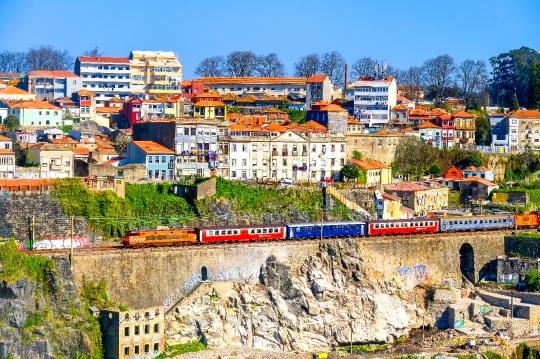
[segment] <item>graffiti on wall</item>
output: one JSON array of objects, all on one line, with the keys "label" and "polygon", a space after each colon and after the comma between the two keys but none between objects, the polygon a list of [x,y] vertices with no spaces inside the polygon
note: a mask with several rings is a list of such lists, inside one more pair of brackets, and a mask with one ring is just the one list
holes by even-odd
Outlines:
[{"label": "graffiti on wall", "polygon": [[454,329],[458,329],[463,328],[464,324],[464,319],[455,319],[454,322]]},{"label": "graffiti on wall", "polygon": [[426,268],[427,267],[423,264],[418,264],[414,266],[414,273],[418,281],[420,281],[424,282],[428,280],[428,276]]},{"label": "graffiti on wall", "polygon": [[399,267],[398,270],[398,274],[401,275],[409,275],[410,273],[410,267]]}]

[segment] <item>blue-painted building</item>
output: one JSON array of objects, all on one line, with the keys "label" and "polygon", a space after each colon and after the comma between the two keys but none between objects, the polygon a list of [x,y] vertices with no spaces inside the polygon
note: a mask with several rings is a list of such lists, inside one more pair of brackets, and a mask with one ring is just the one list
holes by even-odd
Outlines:
[{"label": "blue-painted building", "polygon": [[127,153],[127,162],[130,164],[141,164],[145,165],[148,180],[160,181],[173,180],[175,173],[175,152],[157,142],[151,141],[133,141],[128,144]]},{"label": "blue-painted building", "polygon": [[504,117],[497,120],[493,120],[490,118],[491,123],[493,123],[491,128],[492,142],[493,146],[508,146],[509,144],[508,128],[507,124],[508,118]]}]

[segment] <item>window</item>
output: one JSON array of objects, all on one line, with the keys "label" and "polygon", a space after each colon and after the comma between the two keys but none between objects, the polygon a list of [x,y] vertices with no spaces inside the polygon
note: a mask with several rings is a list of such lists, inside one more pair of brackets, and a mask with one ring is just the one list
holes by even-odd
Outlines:
[{"label": "window", "polygon": [[232,144],[232,152],[236,152],[237,150],[237,145],[236,144]]},{"label": "window", "polygon": [[129,327],[125,327],[124,330],[124,335],[125,337],[129,337],[130,335],[130,329]]},{"label": "window", "polygon": [[150,334],[150,326],[149,324],[145,324],[144,329],[144,333],[146,334]]},{"label": "window", "polygon": [[135,326],[134,335],[139,335],[140,333],[140,328],[137,324],[137,326]]},{"label": "window", "polygon": [[150,351],[149,346],[150,348],[149,344],[145,344],[144,347],[144,353],[149,353],[149,349]]},{"label": "window", "polygon": [[155,156],[154,159],[155,159],[155,163],[160,163],[159,158],[159,156]]},{"label": "window", "polygon": [[39,111],[39,115],[41,116],[42,115],[42,111]]},{"label": "window", "polygon": [[154,350],[154,353],[159,352],[159,343],[154,343],[154,348],[153,346]]},{"label": "window", "polygon": [[166,163],[166,156],[161,156],[161,161],[162,163]]},{"label": "window", "polygon": [[154,333],[159,333],[159,324],[157,323],[155,324],[154,325]]},{"label": "window", "polygon": [[124,355],[127,355],[125,356],[129,355],[130,352],[129,347],[124,347]]},{"label": "window", "polygon": [[134,348],[134,354],[139,354],[139,345],[136,345]]}]

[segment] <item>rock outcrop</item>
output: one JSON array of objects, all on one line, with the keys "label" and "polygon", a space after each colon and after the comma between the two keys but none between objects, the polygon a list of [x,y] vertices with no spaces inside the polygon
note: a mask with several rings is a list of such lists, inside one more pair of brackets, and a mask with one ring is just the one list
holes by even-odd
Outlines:
[{"label": "rock outcrop", "polygon": [[301,263],[283,263],[270,256],[261,270],[259,282],[213,283],[212,292],[197,298],[189,298],[184,305],[178,308],[175,314],[167,319],[166,330],[167,341],[171,343],[188,341],[203,338],[210,347],[241,346],[284,351],[310,351],[349,344],[351,340],[356,343],[377,342],[391,342],[408,333],[410,329],[421,324],[424,300],[413,291],[405,292],[393,282],[382,278],[376,269],[365,266],[355,244],[343,241],[332,245],[323,245],[317,255],[308,257]]}]

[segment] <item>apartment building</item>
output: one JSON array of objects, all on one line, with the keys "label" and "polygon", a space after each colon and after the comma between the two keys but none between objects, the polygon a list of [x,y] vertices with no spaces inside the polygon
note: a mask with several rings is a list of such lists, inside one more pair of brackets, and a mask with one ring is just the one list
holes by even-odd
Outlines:
[{"label": "apartment building", "polygon": [[182,94],[182,66],[173,52],[168,51],[143,51],[135,50],[130,53],[129,60],[131,67],[131,89],[132,93],[144,98],[156,97],[161,98],[167,95]]},{"label": "apartment building", "polygon": [[74,73],[67,71],[58,71],[36,70],[28,73],[24,76],[19,84],[26,91],[36,95],[38,99],[51,101],[58,98],[70,97],[82,88],[82,80],[80,76]]},{"label": "apartment building", "polygon": [[62,119],[63,113],[61,108],[53,105],[46,101],[14,101],[4,100],[0,102],[0,107],[7,108],[8,115],[12,115],[18,118],[20,126],[60,126],[62,123]]},{"label": "apartment building", "polygon": [[454,147],[454,133],[455,129],[454,124],[454,118],[447,114],[440,116],[435,119],[435,124],[441,127],[441,148],[448,149]]},{"label": "apartment building", "polygon": [[[34,164],[39,164],[39,174],[40,178],[70,178],[74,176],[74,158],[73,149],[69,147],[61,145],[45,143],[39,143],[31,145],[24,149],[24,153],[27,159],[31,158]],[[28,154],[29,151],[30,157]]]},{"label": "apartment building", "polygon": [[475,128],[476,130],[475,122],[476,116],[463,111],[461,111],[456,113],[452,116],[454,120],[455,132],[454,130],[455,136],[454,141],[455,147],[462,149],[473,149],[475,145]]},{"label": "apartment building", "polygon": [[291,77],[204,77],[196,80],[211,89],[222,95],[228,93],[232,93],[239,97],[243,97],[253,95],[259,98],[265,95],[269,95],[278,97],[284,95],[294,99],[306,97],[307,78]]},{"label": "apartment building", "polygon": [[385,188],[385,192],[386,192],[401,199],[403,205],[415,211],[417,215],[422,216],[431,210],[436,210],[443,209],[448,207],[448,187],[432,182],[404,182],[392,185]]},{"label": "apartment building", "polygon": [[436,148],[442,148],[442,143],[441,139],[442,127],[437,126],[430,122],[426,122],[418,125],[418,130],[420,135],[420,139]]},{"label": "apartment building", "polygon": [[[5,179],[11,179],[16,177],[15,153],[8,149],[0,148],[0,178]],[[0,140],[7,139],[2,137],[4,136],[0,136]],[[11,141],[8,142],[11,143]]]},{"label": "apartment building", "polygon": [[390,184],[392,182],[391,169],[390,167],[378,161],[368,160],[357,160],[352,158],[348,158],[348,163],[354,166],[358,167],[365,172],[366,176],[366,184],[359,184],[367,188],[374,187],[380,187],[384,185]]},{"label": "apartment building", "polygon": [[[509,121],[509,131],[512,150],[525,149],[540,150],[540,110],[516,110],[508,115]],[[515,133],[517,129],[517,136]],[[517,141],[512,141],[516,139],[517,138]]]},{"label": "apartment building", "polygon": [[314,103],[325,100],[323,101],[329,102],[333,100],[332,91],[333,86],[328,76],[324,74],[317,74],[309,77],[306,82],[306,108],[310,108]]},{"label": "apartment building", "polygon": [[391,109],[396,106],[397,96],[397,91],[396,82],[392,77],[388,77],[379,79],[369,78],[363,77],[354,83],[354,116],[363,123],[365,127],[378,127],[386,125],[391,117]]},{"label": "apartment building", "polygon": [[75,65],[75,73],[82,78],[82,88],[93,92],[96,96],[96,106],[104,106],[105,101],[111,99],[115,96],[122,98],[128,97],[131,93],[130,86],[131,82],[130,77],[130,62],[128,58],[124,57],[94,56],[78,56]]}]

